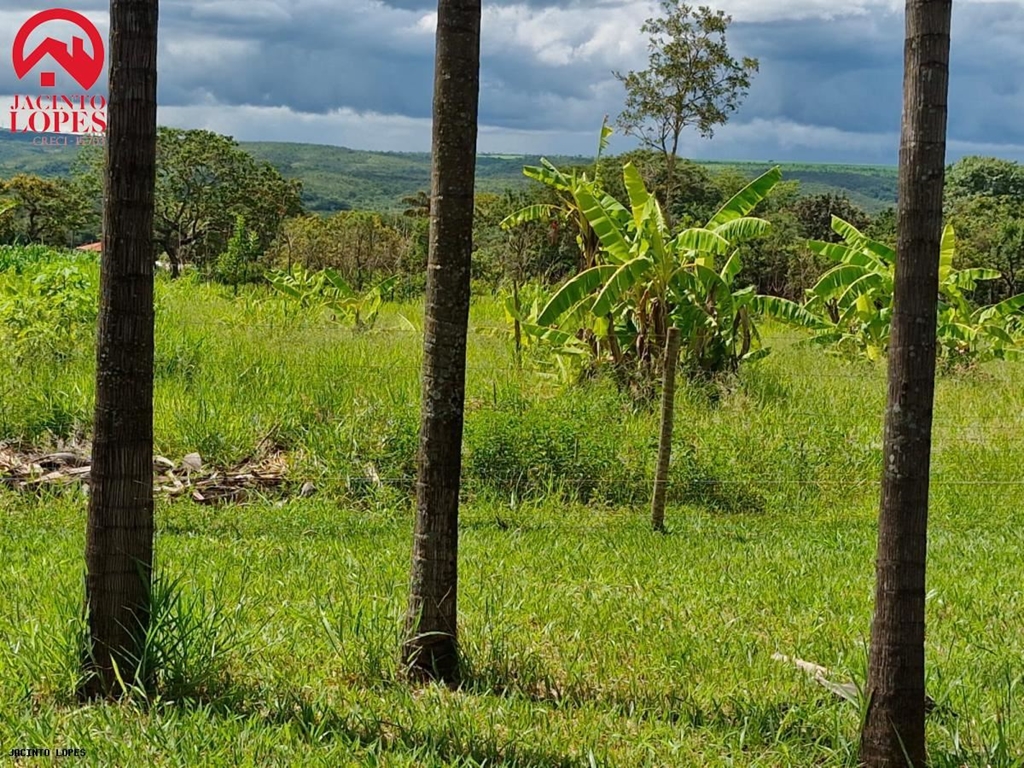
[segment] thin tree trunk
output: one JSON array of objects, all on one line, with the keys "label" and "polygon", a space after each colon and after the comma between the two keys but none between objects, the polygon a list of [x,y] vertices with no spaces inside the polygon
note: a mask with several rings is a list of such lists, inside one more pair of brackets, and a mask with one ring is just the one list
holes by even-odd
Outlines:
[{"label": "thin tree trunk", "polygon": [[457,573],[458,519],[465,390],[466,343],[469,311],[479,79],[481,0],[438,0],[433,121],[431,212],[424,345],[421,428],[418,458],[417,507],[413,547],[410,598],[401,657],[411,679],[457,682],[459,670],[457,638]]},{"label": "thin tree trunk", "polygon": [[114,665],[126,681],[132,681],[140,651],[140,641],[149,622],[153,534],[153,369],[154,347],[153,262],[153,224],[156,146],[156,71],[158,0],[112,0],[110,7],[109,115],[106,142],[105,195],[97,350],[96,397],[86,551],[86,595],[90,641],[84,664],[90,674],[82,692],[86,696],[119,694]]},{"label": "thin tree trunk", "polygon": [[515,313],[514,322],[514,336],[516,363],[517,368],[521,368],[522,363],[521,359],[522,339],[520,317],[521,307],[519,293],[519,283],[518,278],[513,278],[513,301]]},{"label": "thin tree trunk", "polygon": [[868,706],[861,742],[861,759],[867,766],[924,766],[926,757],[925,730],[925,576],[929,479],[935,367],[939,253],[942,228],[951,0],[907,0],[903,122],[900,155],[897,259],[884,442],[884,468],[880,507],[875,606],[867,686]]},{"label": "thin tree trunk", "polygon": [[662,399],[660,436],[652,502],[652,523],[654,530],[661,532],[665,531],[664,518],[671,455],[671,446],[674,421],[674,401],[677,365],[680,343],[680,333],[676,327],[670,327],[667,332]]},{"label": "thin tree trunk", "polygon": [[667,227],[671,230],[674,226],[675,221],[674,216],[673,205],[675,197],[675,174],[677,162],[677,153],[678,149],[679,133],[675,133],[673,137],[671,152],[666,154],[666,180],[665,203],[663,214]]},{"label": "thin tree trunk", "polygon": [[180,251],[179,247],[171,246],[171,248],[166,250],[168,257],[171,274],[171,279],[179,279],[181,271]]}]

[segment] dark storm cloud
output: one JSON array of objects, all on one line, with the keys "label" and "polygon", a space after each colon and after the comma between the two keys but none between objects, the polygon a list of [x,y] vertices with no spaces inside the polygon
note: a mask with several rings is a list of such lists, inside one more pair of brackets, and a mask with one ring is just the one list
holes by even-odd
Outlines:
[{"label": "dark storm cloud", "polygon": [[[160,98],[162,108],[191,116],[231,110],[262,116],[266,126],[233,118],[249,139],[286,133],[285,115],[305,116],[307,131],[330,132],[332,116],[345,114],[343,140],[374,144],[370,131],[386,136],[378,116],[359,129],[359,115],[391,116],[397,132],[421,130],[431,111],[434,0],[165,0],[161,3]],[[762,68],[739,115],[709,143],[689,137],[689,151],[702,154],[781,156],[895,161],[901,103],[903,19],[890,0],[849,0],[842,4],[818,0],[724,0],[720,3],[736,18],[729,37],[735,54],[759,57]],[[485,3],[481,113],[489,142],[536,134],[540,151],[588,151],[602,115],[620,109],[623,91],[610,72],[643,67],[646,53],[637,30],[654,6],[639,0],[608,0],[598,3],[569,0],[498,0]],[[964,0],[955,5],[949,123],[951,146],[1024,145],[1024,98],[1019,73],[1024,65],[1024,7],[1023,3]],[[51,6],[50,1],[14,0],[0,9],[0,46],[9,51],[15,28],[34,11]],[[70,6],[102,20],[108,5],[104,0],[86,0]],[[19,87],[9,66],[0,67],[0,93],[14,93]],[[284,108],[253,114],[249,108]]]}]

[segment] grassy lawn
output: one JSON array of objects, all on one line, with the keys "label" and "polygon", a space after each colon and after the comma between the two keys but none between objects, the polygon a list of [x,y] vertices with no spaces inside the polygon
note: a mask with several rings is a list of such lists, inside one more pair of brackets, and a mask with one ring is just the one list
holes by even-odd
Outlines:
[{"label": "grassy lawn", "polygon": [[[77,488],[28,495],[0,489],[0,747],[81,748],[94,765],[267,765],[794,766],[855,764],[860,711],[771,656],[775,651],[824,664],[836,680],[864,681],[871,610],[884,377],[882,367],[844,364],[782,332],[766,329],[772,354],[720,388],[683,387],[679,395],[668,535],[649,531],[646,506],[658,434],[655,416],[635,409],[602,379],[568,389],[526,367],[517,373],[498,302],[480,297],[473,307],[460,567],[461,637],[467,663],[462,690],[411,689],[396,679],[398,635],[406,602],[412,523],[411,487],[418,413],[419,304],[390,307],[376,332],[355,334],[271,300],[191,283],[159,285],[156,424],[157,451],[175,461],[195,450],[213,465],[230,466],[268,445],[287,459],[291,478],[316,484],[314,496],[285,495],[217,507],[160,499],[157,509],[158,619],[152,647],[164,657],[158,697],[84,707],[73,703],[83,571],[85,498]],[[996,364],[939,382],[934,451],[928,610],[928,689],[938,705],[929,718],[930,751],[935,766],[1024,766],[1024,365]],[[86,326],[68,345],[0,360],[0,441],[37,446],[88,431],[92,404],[92,331]]]}]

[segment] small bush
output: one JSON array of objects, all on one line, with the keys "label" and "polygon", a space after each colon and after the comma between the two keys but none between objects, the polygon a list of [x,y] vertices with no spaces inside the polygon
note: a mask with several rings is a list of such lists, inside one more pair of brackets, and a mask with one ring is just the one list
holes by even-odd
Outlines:
[{"label": "small bush", "polygon": [[218,282],[235,287],[237,292],[237,286],[261,281],[263,271],[259,261],[261,253],[258,235],[247,228],[244,218],[239,215],[236,219],[234,232],[227,245],[226,251],[219,256],[214,267],[214,277]]},{"label": "small bush", "polygon": [[73,258],[65,259],[60,253],[50,251],[56,257],[50,261],[32,261],[34,252],[29,250],[29,257],[19,262],[11,262],[13,275],[8,275],[0,290],[0,326],[14,356],[19,359],[44,358],[63,360],[73,356],[92,340],[97,313],[97,272]]}]

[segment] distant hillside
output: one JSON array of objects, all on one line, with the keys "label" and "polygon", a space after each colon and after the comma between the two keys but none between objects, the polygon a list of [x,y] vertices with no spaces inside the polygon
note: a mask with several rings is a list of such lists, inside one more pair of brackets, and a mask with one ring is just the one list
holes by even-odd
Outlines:
[{"label": "distant hillside", "polygon": [[12,134],[8,131],[0,130],[0,178],[6,178],[19,173],[27,173],[43,176],[59,176],[67,174],[71,163],[76,154],[75,147],[41,146],[33,145],[31,137],[24,134]]},{"label": "distant hillside", "polygon": [[[430,188],[430,155],[426,153],[373,152],[321,145],[263,142],[243,142],[242,146],[258,158],[268,161],[287,177],[300,179],[303,183],[305,204],[312,210],[329,211],[348,209],[392,210],[402,207],[401,198]],[[499,193],[510,188],[520,187],[530,182],[522,174],[522,165],[538,163],[541,156],[480,155],[477,162],[477,191]],[[556,164],[577,164],[587,162],[586,158],[549,157]]]},{"label": "distant hillside", "polygon": [[[255,156],[271,163],[285,176],[303,181],[305,203],[309,209],[323,212],[351,209],[395,210],[402,207],[401,198],[430,188],[430,161],[428,153],[370,152],[331,146],[272,142],[242,142],[243,146]],[[897,171],[896,167],[781,163],[785,179],[799,180],[804,193],[841,192],[869,211],[876,212],[896,203]],[[33,145],[25,135],[0,134],[0,178],[24,172],[47,176],[66,175],[76,152],[75,147],[44,147]],[[522,174],[522,165],[538,163],[540,156],[480,155],[477,164],[478,190],[484,192],[500,192],[530,183]],[[770,167],[772,163],[697,161],[711,168],[734,168],[752,177]],[[583,164],[587,158],[549,156],[556,165]]]},{"label": "distant hillside", "polygon": [[850,200],[872,214],[896,204],[899,170],[894,166],[797,163],[698,161],[702,165],[711,168],[734,168],[752,177],[763,172],[776,164],[780,165],[785,179],[799,181],[801,192],[808,195],[839,192],[845,193]]}]

